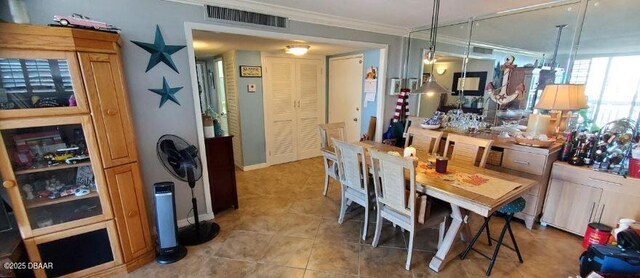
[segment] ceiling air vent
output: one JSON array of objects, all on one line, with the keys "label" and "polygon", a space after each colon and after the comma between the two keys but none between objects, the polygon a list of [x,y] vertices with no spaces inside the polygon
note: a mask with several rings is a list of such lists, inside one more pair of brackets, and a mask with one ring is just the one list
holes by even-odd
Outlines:
[{"label": "ceiling air vent", "polygon": [[493,49],[486,48],[474,46],[473,48],[473,52],[475,53],[482,54],[487,54],[491,55],[493,51]]},{"label": "ceiling air vent", "polygon": [[283,17],[265,14],[234,9],[215,6],[206,5],[206,15],[208,19],[219,20],[248,24],[280,28],[287,28],[288,21],[287,17]]}]

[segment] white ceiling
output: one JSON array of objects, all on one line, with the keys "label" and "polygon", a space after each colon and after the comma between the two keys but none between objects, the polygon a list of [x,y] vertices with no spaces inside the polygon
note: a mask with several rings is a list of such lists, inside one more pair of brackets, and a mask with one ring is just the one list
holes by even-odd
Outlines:
[{"label": "white ceiling", "polygon": [[246,50],[261,51],[275,53],[283,53],[286,46],[292,44],[303,44],[311,46],[308,52],[309,55],[318,55],[327,56],[364,50],[364,48],[358,47],[305,41],[276,39],[216,32],[193,30],[194,47],[196,58],[204,58],[216,56],[233,49],[242,50]]},{"label": "white ceiling", "polygon": [[[429,25],[431,20],[433,0],[427,0],[326,0],[255,0],[251,2],[263,3],[335,16],[381,24],[406,28],[412,28]],[[440,6],[440,23],[465,21],[468,17],[485,15],[516,8],[551,2],[560,2],[556,0],[512,0],[508,1],[502,0],[442,0]]]}]

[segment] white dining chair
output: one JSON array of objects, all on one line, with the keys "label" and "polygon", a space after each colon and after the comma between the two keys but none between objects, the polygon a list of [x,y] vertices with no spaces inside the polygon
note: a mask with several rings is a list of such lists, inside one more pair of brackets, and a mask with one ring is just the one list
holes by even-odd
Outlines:
[{"label": "white dining chair", "polygon": [[427,155],[434,153],[438,150],[442,138],[444,133],[441,131],[439,131],[424,129],[415,124],[407,128],[407,136],[405,140],[404,148],[411,146],[415,148],[418,154],[416,155],[420,158],[426,158]]},{"label": "white dining chair", "polygon": [[369,211],[372,205],[372,201],[369,192],[369,175],[363,147],[358,145],[350,144],[334,139],[334,144],[338,161],[339,177],[342,190],[340,212],[338,221],[341,225],[344,220],[347,208],[349,203],[356,203],[364,207],[364,223],[362,235],[362,239],[365,240],[367,235],[369,218]]},{"label": "white dining chair", "polygon": [[377,210],[376,227],[372,244],[375,248],[379,242],[383,220],[383,218],[409,232],[409,241],[405,269],[410,270],[415,233],[420,230],[439,225],[438,248],[442,244],[446,228],[447,217],[451,214],[451,210],[447,203],[432,201],[429,217],[422,224],[418,224],[416,218],[417,211],[416,204],[416,161],[376,151],[375,149],[369,149],[370,160],[373,170],[374,189],[377,203]]},{"label": "white dining chair", "polygon": [[480,161],[478,167],[484,168],[486,164],[493,140],[473,137],[449,133],[447,139],[444,152],[445,156],[448,155],[451,143],[454,143],[453,150],[451,156],[451,161],[456,161],[470,165],[474,167],[478,158],[478,154],[481,148],[483,148],[482,152],[480,155]]},{"label": "white dining chair", "polygon": [[426,118],[422,117],[410,116],[405,120],[405,124],[403,132],[403,138],[408,138],[407,133],[410,126],[418,127]]},{"label": "white dining chair", "polygon": [[319,129],[321,141],[321,148],[323,156],[323,162],[325,170],[325,178],[323,191],[323,195],[326,196],[327,195],[330,178],[338,181],[338,170],[336,166],[337,160],[335,153],[332,139],[344,140],[345,132],[345,123],[343,122],[336,123],[320,124]]}]

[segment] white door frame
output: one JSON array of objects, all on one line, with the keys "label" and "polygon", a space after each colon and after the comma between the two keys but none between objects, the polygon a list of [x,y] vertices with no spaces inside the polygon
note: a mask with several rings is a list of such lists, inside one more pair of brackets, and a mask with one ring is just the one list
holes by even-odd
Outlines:
[{"label": "white door frame", "polygon": [[[196,130],[198,138],[199,152],[200,157],[206,157],[206,152],[204,148],[204,136],[203,125],[201,116],[202,112],[199,103],[199,95],[197,87],[197,81],[195,65],[195,54],[193,46],[193,30],[229,33],[234,34],[254,36],[278,39],[297,40],[336,44],[359,47],[367,49],[380,49],[380,59],[378,89],[377,97],[378,101],[376,116],[378,120],[376,130],[376,141],[381,141],[383,124],[384,110],[384,105],[386,86],[386,72],[389,46],[385,44],[326,38],[269,31],[245,28],[193,22],[185,22],[184,25],[189,67],[189,72],[191,79],[191,85],[195,111],[194,112],[196,123]],[[207,215],[213,216],[208,177],[208,167],[206,159],[202,159],[203,175],[202,179],[203,181]]]}]

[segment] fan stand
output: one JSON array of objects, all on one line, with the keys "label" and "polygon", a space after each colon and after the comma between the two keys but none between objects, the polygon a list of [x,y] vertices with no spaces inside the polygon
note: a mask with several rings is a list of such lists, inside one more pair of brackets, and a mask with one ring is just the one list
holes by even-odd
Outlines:
[{"label": "fan stand", "polygon": [[178,241],[185,246],[189,246],[198,245],[209,241],[216,237],[220,230],[220,226],[213,222],[209,222],[205,221],[201,222],[199,220],[197,205],[197,201],[194,194],[195,180],[193,170],[191,167],[187,167],[187,173],[188,183],[191,190],[193,211],[194,215],[194,223],[179,230],[178,233]]}]

